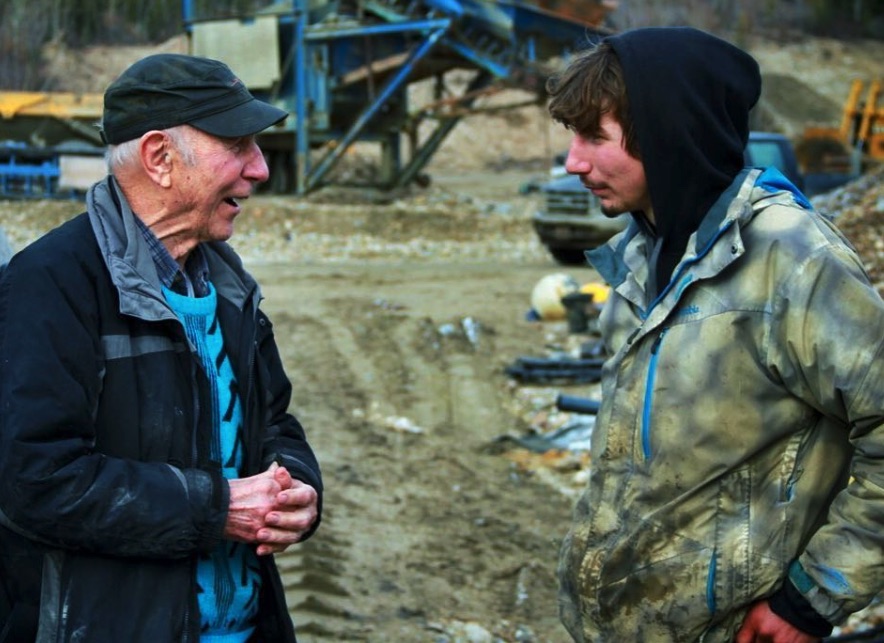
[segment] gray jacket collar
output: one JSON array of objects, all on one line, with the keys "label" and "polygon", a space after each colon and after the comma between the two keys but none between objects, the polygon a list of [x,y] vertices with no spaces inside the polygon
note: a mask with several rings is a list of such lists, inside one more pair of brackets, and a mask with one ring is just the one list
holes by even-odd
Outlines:
[{"label": "gray jacket collar", "polygon": [[[163,298],[161,285],[151,253],[136,223],[136,217],[113,176],[108,176],[90,188],[86,197],[88,217],[111,278],[118,291],[120,300],[120,312],[147,320],[178,319]],[[218,293],[243,309],[249,299],[254,298],[256,303],[261,296],[257,283],[245,270],[240,259],[227,243],[211,242],[203,245],[209,267],[210,277]]]}]

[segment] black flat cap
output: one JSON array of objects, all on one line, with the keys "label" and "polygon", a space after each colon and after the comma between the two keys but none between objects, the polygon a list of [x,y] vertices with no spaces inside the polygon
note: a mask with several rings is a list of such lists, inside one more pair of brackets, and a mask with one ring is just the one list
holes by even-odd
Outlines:
[{"label": "black flat cap", "polygon": [[287,118],[287,112],[255,98],[226,64],[216,60],[180,54],[156,54],[140,60],[128,68],[107,89],[104,95],[104,109],[101,126],[102,139],[108,144],[117,144],[137,138],[149,131],[165,129],[184,124],[190,125],[212,135],[231,138],[253,135]]}]

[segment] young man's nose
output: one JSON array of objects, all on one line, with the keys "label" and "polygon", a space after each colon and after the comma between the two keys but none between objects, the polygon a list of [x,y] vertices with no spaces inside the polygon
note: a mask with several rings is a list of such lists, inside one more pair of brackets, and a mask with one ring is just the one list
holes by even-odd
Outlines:
[{"label": "young man's nose", "polygon": [[565,162],[565,170],[570,174],[582,174],[587,173],[591,170],[591,165],[585,144],[579,136],[575,136],[572,140]]}]

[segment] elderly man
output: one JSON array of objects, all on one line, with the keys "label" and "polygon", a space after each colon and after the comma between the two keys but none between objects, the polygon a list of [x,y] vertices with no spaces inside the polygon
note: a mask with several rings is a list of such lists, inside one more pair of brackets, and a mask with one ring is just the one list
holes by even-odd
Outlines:
[{"label": "elderly man", "polygon": [[285,112],[255,99],[224,63],[196,57],[162,54],[137,61],[106,90],[102,125],[110,175],[89,190],[86,211],[19,252],[6,267],[0,282],[0,551],[0,637],[1,641],[294,642],[294,632],[272,555],[310,536],[319,525],[322,485],[319,467],[300,424],[288,411],[292,387],[283,370],[269,320],[258,307],[261,291],[228,244],[241,204],[269,174],[255,135],[287,117]]}]

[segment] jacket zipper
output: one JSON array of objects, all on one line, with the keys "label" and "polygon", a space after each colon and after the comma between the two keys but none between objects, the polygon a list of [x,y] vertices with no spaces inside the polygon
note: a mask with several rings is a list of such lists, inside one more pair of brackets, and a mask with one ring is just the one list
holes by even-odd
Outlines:
[{"label": "jacket zipper", "polygon": [[[184,332],[185,341],[188,348],[188,361],[190,368],[190,375],[193,403],[191,457],[191,466],[199,467],[199,436],[200,430],[199,421],[201,408],[198,379],[197,365],[194,352],[189,339]],[[188,599],[185,609],[182,635],[184,643],[192,640],[191,629],[193,601]],[[197,586],[197,565],[195,560],[191,560],[191,586],[194,592]]]},{"label": "jacket zipper", "polygon": [[717,550],[713,550],[708,571],[706,589],[706,598],[707,608],[711,614],[715,614],[716,610],[715,584],[717,573]]},{"label": "jacket zipper", "polygon": [[656,338],[651,348],[651,353],[646,380],[644,400],[642,415],[642,422],[641,441],[643,454],[645,461],[651,460],[651,446],[650,442],[651,424],[651,412],[653,404],[653,393],[657,369],[659,350],[663,339],[668,329],[664,328]]},{"label": "jacket zipper", "polygon": [[260,444],[255,448],[254,439],[256,435],[254,424],[254,418],[263,416],[260,412],[255,413],[251,412],[252,405],[256,404],[255,395],[256,384],[254,375],[258,349],[259,326],[263,320],[258,313],[258,305],[253,295],[248,297],[243,306],[243,312],[250,310],[252,315],[243,315],[244,322],[240,329],[238,347],[244,347],[247,353],[243,354],[242,348],[238,348],[238,368],[235,374],[239,385],[243,416],[242,431],[242,444],[243,454],[241,475],[250,475],[261,471],[262,465],[261,461],[253,461],[254,453],[260,453],[262,449]]},{"label": "jacket zipper", "polygon": [[[250,414],[250,408],[253,403],[253,399],[255,388],[255,381],[254,377],[256,356],[258,351],[258,331],[257,326],[264,321],[256,314],[252,324],[253,330],[251,340],[248,345],[251,347],[247,361],[246,384],[242,401],[243,409],[243,433],[242,437],[243,459],[243,466],[248,473],[253,473],[251,463],[254,457],[254,446],[255,431],[251,421],[247,422],[246,417],[250,415],[260,417],[260,413]],[[263,462],[255,462],[255,468],[260,472]],[[260,453],[262,449],[259,444],[256,452]]]}]

